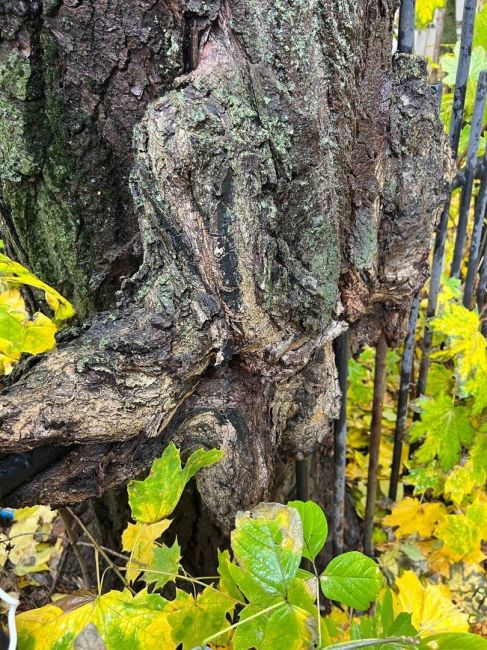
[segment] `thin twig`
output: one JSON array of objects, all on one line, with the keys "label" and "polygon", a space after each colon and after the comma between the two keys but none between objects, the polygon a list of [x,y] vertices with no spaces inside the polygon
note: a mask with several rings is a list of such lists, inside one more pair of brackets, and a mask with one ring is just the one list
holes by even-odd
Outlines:
[{"label": "thin twig", "polygon": [[100,546],[96,540],[91,534],[81,520],[71,509],[72,508],[67,507],[66,509],[75,520],[82,529],[84,533],[92,543],[98,550],[102,556],[122,582],[131,592],[135,596],[135,591],[131,588],[127,580],[122,574],[118,568],[112,561],[109,556]]},{"label": "thin twig", "polygon": [[90,589],[90,583],[89,574],[84,559],[81,554],[77,544],[77,541],[73,533],[72,526],[71,527],[72,517],[71,510],[63,507],[58,509],[59,514],[63,522],[67,536],[70,542],[79,565],[83,576],[83,582],[86,589]]}]

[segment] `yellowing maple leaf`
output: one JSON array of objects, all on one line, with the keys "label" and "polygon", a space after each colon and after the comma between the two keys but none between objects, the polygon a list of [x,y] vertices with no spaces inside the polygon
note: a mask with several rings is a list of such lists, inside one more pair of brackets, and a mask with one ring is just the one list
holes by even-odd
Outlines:
[{"label": "yellowing maple leaf", "polygon": [[452,301],[444,306],[443,312],[431,321],[430,326],[435,333],[443,335],[445,340],[443,349],[432,354],[432,358],[444,360],[449,359],[455,359],[455,364],[461,381],[465,381],[480,369],[487,374],[487,340],[480,331],[480,316],[476,311],[467,309],[462,305]]},{"label": "yellowing maple leaf", "polygon": [[401,612],[408,612],[412,614],[412,623],[422,635],[440,632],[467,632],[469,627],[467,614],[463,613],[452,601],[450,592],[445,585],[428,584],[424,586],[413,571],[405,571],[396,581],[397,593],[393,593],[394,607],[397,616]]},{"label": "yellowing maple leaf", "polygon": [[464,466],[455,467],[448,477],[445,483],[445,494],[450,496],[451,500],[455,503],[459,505],[462,503],[465,497],[472,494],[473,489],[476,484],[476,480],[474,476],[472,462],[468,461]]},{"label": "yellowing maple leaf", "polygon": [[415,460],[422,464],[426,464],[437,456],[441,467],[446,471],[450,469],[459,461],[462,445],[471,445],[474,430],[470,421],[470,412],[466,406],[456,405],[450,396],[443,393],[432,398],[422,397],[415,401],[421,413],[421,419],[414,423],[410,431],[410,441],[416,441],[424,437],[424,441],[415,454]]},{"label": "yellowing maple leaf", "polygon": [[145,589],[134,597],[127,590],[123,592],[112,591],[98,597],[79,598],[80,606],[65,611],[62,607],[64,600],[73,601],[72,597],[58,601],[57,605],[51,605],[21,613],[15,618],[19,635],[19,648],[29,648],[33,650],[53,650],[57,648],[97,647],[101,640],[107,650],[132,650],[137,647],[146,650],[173,650],[176,646],[172,638],[171,628],[164,610],[167,601],[156,594],[148,594]]},{"label": "yellowing maple leaf", "polygon": [[172,520],[164,519],[156,523],[148,524],[138,522],[134,524],[129,523],[122,535],[122,546],[123,550],[131,552],[131,556],[127,566],[126,578],[130,581],[135,580],[140,573],[150,567],[153,560],[155,547],[155,540],[158,539],[169,526]]},{"label": "yellowing maple leaf", "polygon": [[487,503],[476,499],[471,505],[466,508],[465,513],[447,515],[435,528],[434,535],[445,543],[441,551],[453,560],[471,563],[477,563],[483,561],[485,557],[481,550],[481,544],[483,540],[487,540]]},{"label": "yellowing maple leaf", "polygon": [[443,520],[447,513],[445,506],[441,503],[436,502],[430,503],[421,503],[417,498],[406,497],[394,507],[390,515],[383,518],[383,524],[387,526],[398,527],[395,531],[396,538],[403,537],[407,535],[417,534],[422,537],[430,537],[436,525]]},{"label": "yellowing maple leaf", "polygon": [[[20,577],[30,573],[48,570],[49,566],[49,560],[55,555],[60,553],[62,546],[62,541],[58,538],[54,544],[45,543],[51,528],[51,522],[56,518],[57,513],[47,506],[36,506],[15,510],[15,520],[7,535],[2,535],[0,539],[0,553],[4,563],[7,559],[14,565],[13,572]],[[41,542],[34,537],[41,536]]]}]

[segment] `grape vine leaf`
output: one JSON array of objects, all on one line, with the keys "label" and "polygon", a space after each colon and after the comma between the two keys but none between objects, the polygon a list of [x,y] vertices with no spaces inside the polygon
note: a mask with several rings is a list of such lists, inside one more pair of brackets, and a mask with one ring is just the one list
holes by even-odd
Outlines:
[{"label": "grape vine leaf", "polygon": [[320,582],[323,594],[328,598],[359,610],[366,610],[372,601],[376,599],[383,585],[384,581],[378,566],[375,561],[356,551],[352,551],[341,555],[332,560],[321,575]]},{"label": "grape vine leaf", "polygon": [[129,502],[134,519],[140,522],[153,523],[165,518],[173,511],[177,504],[187,483],[196,472],[219,461],[223,456],[223,452],[215,449],[207,451],[200,449],[194,452],[188,460],[184,469],[181,467],[180,453],[172,441],[166,448],[162,456],[154,461],[149,475],[144,481],[131,481],[128,486]]},{"label": "grape vine leaf", "polygon": [[311,501],[304,502],[295,500],[288,503],[288,506],[296,509],[299,513],[302,522],[304,543],[303,546],[303,557],[313,561],[324,545],[326,541],[328,533],[328,526],[325,514],[318,504]]}]

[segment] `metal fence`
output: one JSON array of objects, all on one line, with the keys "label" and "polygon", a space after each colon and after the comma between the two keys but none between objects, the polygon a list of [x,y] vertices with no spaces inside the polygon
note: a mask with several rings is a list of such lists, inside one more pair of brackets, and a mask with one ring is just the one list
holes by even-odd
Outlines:
[{"label": "metal fence", "polygon": [[[390,499],[395,500],[400,477],[402,449],[405,438],[410,398],[424,394],[429,370],[429,355],[432,345],[432,332],[428,327],[428,321],[436,314],[443,270],[452,191],[461,187],[460,204],[450,276],[460,279],[468,228],[472,227],[467,262],[467,270],[463,282],[463,304],[468,308],[482,309],[486,300],[487,278],[487,236],[484,222],[487,203],[487,152],[480,160],[477,154],[483,127],[482,119],[486,102],[487,70],[479,75],[474,104],[468,146],[464,164],[453,180],[449,197],[441,214],[434,241],[431,274],[428,289],[426,323],[422,338],[421,355],[417,383],[413,386],[413,375],[420,296],[419,292],[413,299],[402,356],[389,492]],[[333,553],[343,552],[345,499],[346,494],[347,374],[349,355],[348,333],[344,332],[336,341],[335,354],[342,397],[340,415],[334,426],[334,491],[332,509]],[[377,492],[381,428],[386,382],[387,341],[382,333],[376,345],[371,426],[370,430],[366,506],[364,525],[364,546],[366,554],[373,554],[372,539]],[[459,60],[456,76],[449,132],[449,140],[453,156],[457,160],[468,83],[477,0],[464,0]],[[402,0],[399,15],[398,52],[413,54],[414,48],[415,0]],[[298,498],[308,498],[308,462],[302,461],[296,464]],[[473,224],[468,223],[475,179],[480,180],[473,217]],[[435,84],[440,108],[442,91],[440,83]],[[487,333],[487,321],[483,321],[483,334]]]}]

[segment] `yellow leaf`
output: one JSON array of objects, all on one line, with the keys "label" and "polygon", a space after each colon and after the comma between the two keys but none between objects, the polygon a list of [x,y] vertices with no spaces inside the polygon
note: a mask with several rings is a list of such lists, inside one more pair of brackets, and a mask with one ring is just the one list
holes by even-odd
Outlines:
[{"label": "yellow leaf", "polygon": [[487,539],[487,503],[481,501],[477,498],[471,505],[466,508],[465,513],[447,515],[436,527],[434,533],[436,537],[444,542],[442,552],[456,562],[462,560],[472,563],[482,562],[485,557],[481,550],[481,542]]},{"label": "yellow leaf", "polygon": [[155,542],[169,526],[172,520],[164,519],[153,524],[147,524],[139,522],[134,524],[129,523],[122,536],[122,548],[126,551],[131,551],[131,556],[127,566],[126,578],[131,581],[135,580],[140,573],[150,567],[153,561],[153,557],[155,546]]},{"label": "yellow leaf", "polygon": [[[9,561],[14,565],[13,572],[20,577],[30,573],[48,570],[48,563],[52,557],[61,551],[62,543],[59,539],[53,544],[46,544],[47,535],[50,531],[50,524],[58,514],[47,506],[36,506],[32,507],[15,510],[15,520],[7,535],[0,537],[0,553],[6,553]],[[41,537],[40,541],[36,539],[35,535]],[[41,532],[45,534],[39,536]]]},{"label": "yellow leaf", "polygon": [[445,495],[449,496],[453,502],[459,505],[462,503],[465,497],[471,495],[476,482],[476,481],[473,475],[473,466],[471,460],[463,466],[456,466],[449,475],[445,483]]},{"label": "yellow leaf", "polygon": [[51,605],[19,614],[16,619],[19,636],[19,649],[28,648],[32,650],[52,650],[59,648],[93,647],[95,640],[101,639],[108,650],[132,650],[137,647],[146,650],[174,650],[175,646],[164,609],[167,601],[155,594],[149,595],[145,589],[134,597],[127,591],[121,592],[113,591],[98,597],[92,597],[88,603],[85,598],[81,599],[82,605],[65,612],[61,606],[66,599],[59,601],[57,605]]},{"label": "yellow leaf", "polygon": [[384,517],[382,521],[385,526],[399,526],[395,531],[396,538],[404,537],[408,535],[417,534],[422,537],[430,537],[437,523],[443,520],[447,513],[445,506],[441,503],[421,503],[416,499],[407,497],[394,507],[390,515]]},{"label": "yellow leaf", "polygon": [[452,601],[450,593],[444,585],[428,584],[425,588],[421,583],[418,577],[411,571],[406,571],[397,579],[395,584],[398,592],[393,595],[396,615],[402,611],[412,613],[412,623],[421,634],[429,634],[441,632],[467,632],[469,627],[467,614],[460,611]]}]

